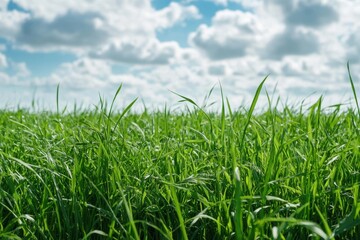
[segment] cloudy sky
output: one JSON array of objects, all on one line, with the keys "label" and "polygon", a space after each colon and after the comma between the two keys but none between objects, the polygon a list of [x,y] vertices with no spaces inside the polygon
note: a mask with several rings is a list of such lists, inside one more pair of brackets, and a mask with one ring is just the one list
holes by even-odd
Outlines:
[{"label": "cloudy sky", "polygon": [[33,99],[39,107],[52,108],[56,103],[56,86],[60,83],[60,99],[62,106],[77,104],[87,106],[98,103],[99,95],[110,100],[120,83],[124,84],[118,103],[124,105],[138,96],[148,107],[174,106],[180,98],[170,91],[201,101],[215,84],[215,102],[219,93],[219,82],[234,109],[251,101],[257,86],[266,75],[271,74],[265,85],[269,94],[280,97],[283,103],[297,104],[304,100],[311,102],[323,94],[326,105],[338,103],[349,103],[351,88],[347,78],[346,63],[350,61],[352,72],[359,94],[360,60],[360,2],[356,0],[182,0],[176,1],[160,0],[11,0],[0,0],[0,107],[29,106]]}]

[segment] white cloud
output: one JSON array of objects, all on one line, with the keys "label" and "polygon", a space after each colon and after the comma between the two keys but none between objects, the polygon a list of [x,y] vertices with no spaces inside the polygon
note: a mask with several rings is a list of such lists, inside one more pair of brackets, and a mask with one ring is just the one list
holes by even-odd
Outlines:
[{"label": "white cloud", "polygon": [[[49,22],[53,21],[57,16],[65,15],[69,11],[74,11],[82,13],[98,11],[106,7],[107,3],[100,3],[100,1],[92,1],[80,0],[75,2],[70,0],[64,0],[62,1],[58,0],[48,1],[34,0],[30,1],[24,0],[13,0],[14,4],[15,3],[24,9],[30,11],[34,18],[40,18],[45,20]],[[116,1],[111,0],[109,1],[105,1],[112,4]]]},{"label": "white cloud", "polygon": [[315,54],[319,53],[320,46],[318,38],[313,32],[305,29],[299,28],[287,28],[284,32],[277,35],[267,44],[264,50],[263,56],[267,58],[276,59],[280,59],[288,55],[302,55]]},{"label": "white cloud", "polygon": [[256,15],[252,13],[239,11],[224,10],[216,13],[216,14],[212,20],[212,26],[201,25],[194,33],[190,34],[189,41],[192,46],[196,47],[206,54],[210,58],[215,60],[221,59],[241,57],[252,53],[254,49],[267,38],[267,31]]},{"label": "white cloud", "polygon": [[193,6],[183,6],[177,3],[171,1],[170,5],[163,9],[157,12],[154,21],[157,22],[157,26],[160,28],[168,28],[174,25],[175,24],[180,23],[187,19],[197,19],[201,18],[201,16],[197,8]]},{"label": "white cloud", "polygon": [[[59,0],[49,1],[35,0],[30,2],[25,0],[15,0],[15,2],[25,9],[31,11],[34,19],[42,19],[42,21],[36,22],[41,24],[48,23],[53,23],[54,27],[59,27],[63,25],[69,28],[76,28],[81,31],[82,24],[86,23],[86,28],[89,25],[87,21],[92,16],[98,15],[98,19],[103,21],[98,26],[105,30],[114,34],[121,34],[133,36],[139,35],[140,36],[155,37],[155,30],[172,27],[175,23],[180,23],[190,18],[199,18],[200,16],[197,8],[193,6],[183,6],[177,3],[172,3],[166,7],[160,10],[155,10],[152,6],[150,0],[130,0],[120,1],[114,0],[104,1],[96,0],[92,1],[80,0],[75,2],[71,0]],[[77,19],[70,19],[66,21],[67,14]],[[71,23],[81,22],[78,25],[72,26]],[[81,16],[86,18],[82,20]]]},{"label": "white cloud", "polygon": [[[0,35],[5,35],[14,42],[14,47],[29,51],[64,51],[74,53],[79,57],[88,56],[110,60],[114,62],[125,62],[131,64],[167,64],[179,54],[180,48],[176,42],[160,42],[156,36],[157,32],[183,23],[188,19],[197,19],[201,17],[198,10],[195,6],[187,6],[173,2],[164,8],[159,10],[153,8],[150,0],[128,0],[120,1],[114,0],[104,1],[96,0],[92,1],[80,0],[75,2],[71,0],[60,0],[48,1],[36,0],[32,1],[14,0],[15,3],[31,13],[30,15],[14,11],[6,12],[2,14],[19,14],[18,21],[13,20],[0,22],[3,26],[0,31]],[[10,29],[14,32],[9,33]]]},{"label": "white cloud", "polygon": [[196,31],[191,34],[189,39],[192,46],[204,53],[212,60],[239,58],[251,55],[259,58],[258,61],[280,61],[288,56],[296,55],[305,57],[309,55],[324,55],[328,58],[323,64],[338,64],[349,59],[356,63],[360,57],[353,53],[358,52],[357,45],[356,34],[360,28],[360,24],[357,19],[360,13],[360,7],[353,2],[333,1],[308,0],[304,1],[293,0],[289,1],[274,0],[270,1],[256,0],[234,0],[225,2],[236,2],[247,8],[250,12],[233,11],[227,10],[217,12],[210,25],[201,25]]},{"label": "white cloud", "polygon": [[40,78],[36,78],[36,84],[40,86],[55,86],[58,84],[67,88],[80,90],[83,89],[100,89],[104,87],[108,86],[110,77],[112,73],[110,65],[104,61],[100,60],[95,60],[87,58],[82,58],[73,62],[67,63],[62,64],[50,77]]},{"label": "white cloud", "polygon": [[4,72],[0,71],[0,81],[1,85],[5,85],[5,84],[10,82],[9,78],[11,78]]},{"label": "white cloud", "polygon": [[169,42],[161,43],[155,39],[130,39],[126,40],[120,41],[115,41],[104,49],[96,53],[94,53],[90,56],[106,59],[116,62],[120,62],[132,64],[168,64],[172,59],[176,57],[177,53],[180,49],[176,42]]},{"label": "white cloud", "polygon": [[28,19],[29,15],[28,14],[17,11],[4,11],[0,10],[0,37],[9,40],[13,41],[15,38],[20,29],[22,23]]},{"label": "white cloud", "polygon": [[7,68],[8,66],[7,59],[5,55],[0,52],[0,70],[3,68]]},{"label": "white cloud", "polygon": [[17,79],[21,79],[22,81],[26,80],[27,77],[31,76],[31,73],[26,64],[22,62],[12,62],[11,65],[13,73],[14,71],[14,75]]},{"label": "white cloud", "polygon": [[[149,86],[140,90],[139,94],[150,103],[159,103],[159,101],[163,103],[167,102],[170,106],[180,100],[179,97],[169,91],[177,92],[191,98],[198,102],[200,102],[213,85],[219,80],[216,76],[212,76],[205,73],[206,75],[199,74],[198,68],[195,66],[191,68],[183,65],[162,65],[158,67],[150,69],[135,69],[131,73]],[[155,98],[150,98],[152,96]]]},{"label": "white cloud", "polygon": [[12,86],[17,86],[15,87],[22,86],[28,86],[32,84],[31,81],[29,81],[31,77],[31,73],[26,64],[22,62],[14,62],[10,59],[9,59],[1,53],[0,54],[0,85],[1,87]]},{"label": "white cloud", "polygon": [[179,99],[176,95],[170,92],[171,90],[188,96],[200,101],[214,83],[219,80],[214,77],[205,78],[199,75],[196,68],[192,68],[182,65],[160,65],[155,68],[147,66],[137,66],[121,74],[115,74],[111,71],[111,67],[106,61],[83,58],[71,63],[66,63],[59,67],[51,76],[42,78],[34,78],[32,81],[38,89],[56,89],[56,85],[59,83],[63,93],[67,102],[77,99],[77,102],[83,102],[90,105],[98,102],[98,95],[104,96],[108,100],[110,100],[119,84],[123,84],[123,92],[120,97],[122,104],[126,103],[138,97],[145,102],[147,107],[163,107],[165,103],[171,106],[176,103]]},{"label": "white cloud", "polygon": [[301,25],[316,28],[325,26],[337,21],[338,21],[338,14],[335,9],[331,5],[327,4],[323,4],[319,2],[309,1],[311,2],[299,2],[294,10],[290,12],[286,12],[287,16],[286,20],[287,24],[296,25]]},{"label": "white cloud", "polygon": [[34,51],[35,50],[54,50],[58,51],[62,49],[70,48],[77,48],[84,49],[93,47],[99,45],[107,40],[108,34],[106,31],[96,27],[97,20],[101,21],[102,17],[98,14],[94,13],[83,13],[67,12],[67,14],[56,17],[53,21],[49,22],[42,19],[34,18],[26,20],[21,26],[20,30],[16,37],[18,43],[27,49]]},{"label": "white cloud", "polygon": [[341,54],[337,54],[338,59],[345,61],[350,60],[351,64],[352,63],[360,64],[360,55],[356,53],[358,53],[360,49],[360,43],[359,45],[360,35],[359,33],[360,29],[360,23],[358,20],[358,16],[360,16],[360,5],[354,3],[350,1],[344,1],[342,6],[338,8],[340,21],[340,26],[332,26],[330,34],[336,37],[336,41],[332,42],[332,47],[336,46],[336,49],[340,49],[336,52],[340,52],[342,50]]},{"label": "white cloud", "polygon": [[360,49],[360,32],[359,34],[360,29],[360,27],[357,32],[353,32],[348,38],[345,43],[348,47],[347,50],[347,54],[348,60],[352,63],[360,63],[360,55],[359,57]]},{"label": "white cloud", "polygon": [[208,73],[211,75],[218,76],[222,76],[226,75],[227,69],[225,65],[221,64],[217,64],[215,65],[210,65],[208,68]]}]

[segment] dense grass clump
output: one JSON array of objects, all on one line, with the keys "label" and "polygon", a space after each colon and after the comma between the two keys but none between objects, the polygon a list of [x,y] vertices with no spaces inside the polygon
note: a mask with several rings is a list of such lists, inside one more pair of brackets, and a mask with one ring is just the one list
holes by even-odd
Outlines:
[{"label": "dense grass clump", "polygon": [[359,195],[360,173],[360,121],[358,113],[352,110],[343,111],[340,104],[326,111],[322,108],[321,99],[306,110],[286,108],[280,111],[273,107],[262,113],[254,114],[253,110],[262,85],[260,86],[250,109],[225,113],[224,103],[221,113],[209,113],[198,107],[191,99],[181,96],[183,100],[196,107],[192,110],[174,113],[168,110],[153,112],[131,113],[130,106],[120,113],[112,113],[102,103],[97,110],[74,112],[70,114],[48,113],[34,113],[24,110],[0,111],[0,238],[24,239],[310,239],[356,239],[360,234],[360,200]]}]

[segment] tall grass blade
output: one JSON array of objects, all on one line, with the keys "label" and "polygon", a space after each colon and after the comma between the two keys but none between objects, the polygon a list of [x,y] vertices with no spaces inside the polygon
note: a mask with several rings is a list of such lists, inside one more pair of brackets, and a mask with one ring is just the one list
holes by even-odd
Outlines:
[{"label": "tall grass blade", "polygon": [[126,211],[127,215],[129,219],[130,225],[133,231],[135,239],[138,240],[140,240],[140,238],[134,221],[133,216],[132,210],[131,208],[131,204],[129,204],[123,192],[123,190],[121,187],[120,190],[121,195]]},{"label": "tall grass blade", "polygon": [[329,225],[326,219],[318,207],[318,206],[315,205],[315,208],[320,217],[321,220],[324,226],[326,233],[328,236],[332,236],[333,234]]},{"label": "tall grass blade", "polygon": [[348,61],[347,63],[347,67],[349,79],[351,84],[352,90],[355,100],[358,112],[359,118],[360,116],[360,110],[359,103],[357,97],[356,91],[353,80],[351,74],[350,69],[350,65]]},{"label": "tall grass blade", "polygon": [[[251,119],[260,94],[263,86],[269,75],[267,75],[262,81],[258,87],[257,89],[254,97],[249,110],[247,114],[247,117],[245,125],[243,129],[242,136],[240,143],[240,148],[241,153],[243,152],[243,148],[244,144],[245,136],[247,129],[251,121]],[[235,170],[236,163],[235,161],[234,164],[234,168]]]},{"label": "tall grass blade", "polygon": [[[200,107],[199,106],[195,101],[187,97],[172,91],[171,92],[183,99],[179,101],[182,102],[188,102],[190,103],[198,109],[201,113],[205,115],[205,116],[209,122],[210,126],[210,132],[212,137],[213,135],[213,125],[211,117]],[[211,93],[213,89],[212,87],[211,91]],[[209,94],[211,94],[210,92]]]},{"label": "tall grass blade", "polygon": [[182,233],[182,239],[187,240],[188,240],[188,237],[186,229],[185,222],[183,217],[179,200],[174,186],[175,182],[173,176],[173,170],[172,166],[169,161],[167,161],[167,165],[168,173],[169,173],[170,183],[167,188],[168,192],[169,196],[170,195],[173,202],[177,217],[179,221],[181,233]]},{"label": "tall grass blade", "polygon": [[124,117],[127,112],[129,112],[132,107],[136,102],[139,99],[137,98],[133,100],[122,112],[115,123],[113,130],[113,132],[115,131],[122,118]]},{"label": "tall grass blade", "polygon": [[118,87],[116,92],[112,100],[108,115],[108,118],[110,118],[113,108],[114,103],[116,99],[122,88],[122,84],[120,84],[119,87]]}]

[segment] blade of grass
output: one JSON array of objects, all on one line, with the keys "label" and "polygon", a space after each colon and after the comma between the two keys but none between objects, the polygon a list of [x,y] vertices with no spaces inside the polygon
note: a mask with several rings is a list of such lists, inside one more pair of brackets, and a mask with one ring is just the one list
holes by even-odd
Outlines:
[{"label": "blade of grass", "polygon": [[180,203],[178,199],[176,191],[174,186],[173,185],[175,182],[173,176],[173,169],[170,163],[170,161],[166,161],[170,180],[170,185],[169,183],[168,188],[171,190],[168,190],[169,194],[171,197],[174,204],[175,210],[179,221],[181,233],[182,233],[182,239],[187,240],[188,240],[188,238],[186,230],[185,223],[184,219],[182,215]]},{"label": "blade of grass", "polygon": [[[235,186],[235,228],[236,238],[241,240],[244,236],[243,231],[242,217],[243,215],[242,211],[241,192],[240,171],[238,167],[237,166],[237,161],[234,157],[233,160],[233,170],[234,168],[233,182]],[[246,131],[250,123],[251,119],[251,117],[253,113],[263,85],[268,77],[267,75],[262,81],[258,87],[257,89],[254,97],[249,111],[247,115],[247,119],[245,125],[243,129],[242,136],[240,143],[239,152],[240,150],[240,160],[243,156],[243,149]]]},{"label": "blade of grass", "polygon": [[[242,132],[242,136],[239,149],[241,153],[243,152],[243,148],[244,144],[245,136],[247,129],[251,121],[251,118],[258,100],[259,96],[263,86],[269,75],[267,75],[262,81],[258,87],[257,89],[254,97],[249,110],[247,114],[247,117],[245,125]],[[236,164],[236,162],[234,158],[234,162],[233,166],[235,170]]]},{"label": "blade of grass", "polygon": [[350,65],[348,61],[347,63],[347,67],[349,79],[351,84],[352,90],[355,100],[358,112],[359,118],[360,116],[360,110],[359,103],[357,97],[356,91],[353,80],[351,74],[350,69]]}]

